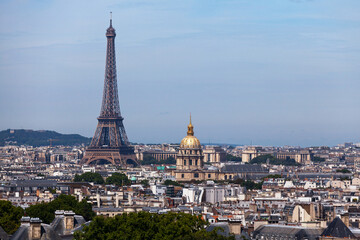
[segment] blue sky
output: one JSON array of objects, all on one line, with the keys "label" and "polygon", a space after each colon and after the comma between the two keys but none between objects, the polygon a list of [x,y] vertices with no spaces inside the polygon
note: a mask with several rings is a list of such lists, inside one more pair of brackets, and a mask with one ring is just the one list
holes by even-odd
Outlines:
[{"label": "blue sky", "polygon": [[109,23],[109,12],[113,11],[113,25],[117,32],[116,43],[117,64],[120,105],[125,125],[130,141],[150,143],[178,142],[185,136],[190,111],[192,113],[195,134],[202,143],[219,143],[310,146],[315,145],[334,145],[347,141],[360,142],[360,0],[202,0],[90,1],[0,0],[0,129],[17,128],[55,130],[64,133],[77,133],[91,137],[95,130],[100,109],[104,75],[106,42],[105,31]]}]

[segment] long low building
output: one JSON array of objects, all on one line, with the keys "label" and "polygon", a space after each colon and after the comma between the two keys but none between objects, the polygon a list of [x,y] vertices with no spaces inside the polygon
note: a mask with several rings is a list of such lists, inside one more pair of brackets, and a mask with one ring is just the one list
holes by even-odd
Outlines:
[{"label": "long low building", "polygon": [[249,147],[242,151],[242,161],[245,162],[249,162],[253,159],[260,156],[267,155],[271,155],[275,157],[276,158],[285,160],[288,159],[293,159],[298,163],[305,164],[309,164],[314,156],[310,150],[304,150],[282,151],[266,151],[261,147]]}]

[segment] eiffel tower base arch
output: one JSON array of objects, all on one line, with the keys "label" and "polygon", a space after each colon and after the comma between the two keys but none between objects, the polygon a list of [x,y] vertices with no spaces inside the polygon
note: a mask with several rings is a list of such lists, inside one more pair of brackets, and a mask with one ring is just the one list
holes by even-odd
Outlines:
[{"label": "eiffel tower base arch", "polygon": [[132,147],[125,147],[128,149],[122,149],[127,151],[122,151],[119,149],[100,149],[88,148],[86,151],[85,155],[82,159],[80,163],[80,164],[85,165],[94,165],[110,163],[111,164],[122,167],[122,168],[135,167],[140,165],[133,151]]}]

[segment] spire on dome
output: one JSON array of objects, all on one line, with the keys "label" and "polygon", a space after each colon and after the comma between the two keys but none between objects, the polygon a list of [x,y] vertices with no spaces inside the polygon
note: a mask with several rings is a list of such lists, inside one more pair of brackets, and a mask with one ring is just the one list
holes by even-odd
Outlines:
[{"label": "spire on dome", "polygon": [[194,135],[193,126],[191,120],[191,112],[190,115],[190,122],[188,126],[187,136],[188,135],[189,136],[193,136]]}]

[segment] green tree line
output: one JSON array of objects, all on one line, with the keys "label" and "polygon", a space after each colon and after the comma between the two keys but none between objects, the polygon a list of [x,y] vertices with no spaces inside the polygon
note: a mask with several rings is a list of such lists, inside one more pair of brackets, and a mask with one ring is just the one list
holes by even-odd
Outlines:
[{"label": "green tree line", "polygon": [[0,200],[0,225],[4,230],[5,232],[9,234],[13,234],[20,226],[20,220],[21,218],[24,214],[24,210],[20,207],[16,207],[12,205],[10,201]]},{"label": "green tree line", "polygon": [[250,180],[246,180],[238,178],[239,179],[236,179],[230,182],[241,185],[242,187],[246,187],[247,190],[262,189],[263,181],[263,180],[259,182],[255,182]]},{"label": "green tree line", "polygon": [[251,164],[260,164],[267,163],[268,160],[269,162],[269,164],[276,165],[295,166],[302,166],[293,159],[289,158],[285,159],[279,159],[270,154],[265,154],[267,155],[262,155],[255,158],[250,161]]},{"label": "green tree line", "polygon": [[142,165],[146,165],[157,164],[161,165],[162,164],[176,164],[176,162],[175,158],[171,157],[168,158],[164,160],[157,160],[153,157],[150,155],[145,154],[142,161],[141,162]]},{"label": "green tree line", "polygon": [[104,184],[105,181],[104,180],[102,176],[98,173],[87,172],[80,175],[76,174],[74,178],[74,182],[94,182],[96,184]]},{"label": "green tree line", "polygon": [[76,174],[74,178],[74,182],[93,182],[97,184],[111,184],[119,186],[129,185],[131,182],[125,174],[121,173],[114,173],[104,181],[104,178],[98,173],[86,172],[88,173],[86,173],[79,175]]},{"label": "green tree line", "polygon": [[4,145],[6,141],[16,141],[18,145],[44,146],[50,145],[49,139],[56,139],[52,143],[52,145],[66,145],[87,144],[91,142],[91,138],[87,138],[77,134],[64,134],[58,133],[54,131],[39,131],[19,129],[14,130],[12,133],[9,128],[6,130],[0,131],[0,146]]},{"label": "green tree line", "polygon": [[227,153],[226,156],[226,160],[228,161],[241,162],[242,160],[242,158],[240,157],[235,156]]},{"label": "green tree line", "polygon": [[108,240],[123,239],[129,240],[133,239],[150,240],[174,240],[199,239],[204,240],[236,239],[232,236],[226,237],[217,234],[218,228],[208,233],[205,228],[209,224],[199,216],[191,215],[192,214],[178,213],[154,214],[146,212],[140,212],[138,213],[134,213],[118,215],[112,218],[97,217],[91,222],[89,226],[85,226],[81,232],[79,231],[75,232],[74,236],[76,240],[90,240],[95,239]]},{"label": "green tree line", "polygon": [[343,173],[351,173],[351,171],[345,168],[341,169],[337,169],[336,172]]},{"label": "green tree line", "polygon": [[96,215],[92,210],[92,206],[84,198],[80,203],[72,196],[63,194],[58,197],[52,201],[48,203],[41,203],[32,205],[26,209],[26,214],[31,217],[38,217],[44,222],[48,224],[52,222],[55,217],[55,210],[70,210],[74,211],[77,215],[82,215],[87,221],[92,219]]},{"label": "green tree line", "polygon": [[41,203],[28,207],[25,212],[21,207],[16,207],[12,205],[10,201],[6,201],[0,200],[0,225],[8,234],[12,234],[19,228],[20,224],[21,217],[25,215],[32,217],[36,217],[40,218],[43,222],[49,224],[55,219],[55,210],[70,210],[74,211],[77,215],[82,215],[87,221],[92,219],[96,214],[92,211],[92,206],[85,199],[79,203],[73,196],[67,195],[60,195],[59,197],[52,201],[48,203]]}]

